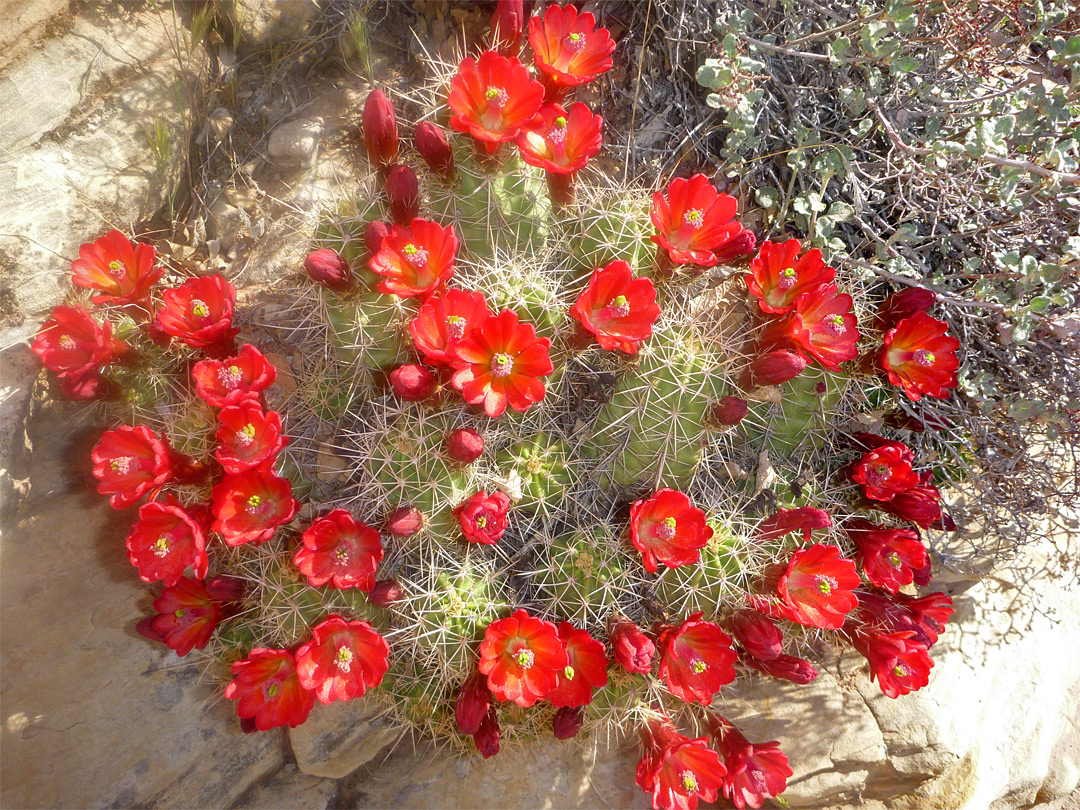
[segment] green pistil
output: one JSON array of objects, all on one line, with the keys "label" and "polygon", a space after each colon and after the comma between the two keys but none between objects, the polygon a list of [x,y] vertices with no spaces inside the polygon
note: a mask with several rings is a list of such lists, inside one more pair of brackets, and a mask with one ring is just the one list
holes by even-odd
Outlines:
[{"label": "green pistil", "polygon": [[475,522],[478,528],[485,528],[487,524],[487,519],[485,516],[481,516],[477,518]]},{"label": "green pistil", "polygon": [[165,536],[161,536],[157,540],[154,545],[155,554],[159,556],[164,556],[169,551],[169,541]]},{"label": "green pistil", "polygon": [[113,260],[108,266],[111,271],[116,271],[122,269],[123,266],[121,262],[117,260]]},{"label": "green pistil", "polygon": [[818,583],[818,591],[824,595],[828,595],[831,594],[832,588],[830,582],[826,579],[822,578]]},{"label": "green pistil", "polygon": [[681,783],[685,791],[689,793],[695,793],[698,788],[698,783],[695,775],[691,771],[687,770],[680,774]]},{"label": "green pistil", "polygon": [[192,299],[190,306],[193,316],[200,318],[206,318],[209,314],[209,310],[207,305],[202,301],[198,299]]},{"label": "green pistil", "polygon": [[251,423],[247,423],[241,430],[242,433],[250,439],[254,439],[256,432],[256,427]]},{"label": "green pistil", "polygon": [[253,509],[259,507],[261,503],[261,497],[258,495],[251,495],[247,501],[248,506]]},{"label": "green pistil", "polygon": [[581,41],[582,37],[581,33],[571,33],[569,36],[570,41],[575,43]]},{"label": "green pistil", "polygon": [[564,128],[567,124],[567,120],[564,116],[560,116],[555,119],[555,126],[559,128]]},{"label": "green pistil", "polygon": [[628,302],[626,297],[623,295],[619,295],[614,299],[613,303],[616,307],[621,308],[627,306]]},{"label": "green pistil", "polygon": [[499,92],[498,88],[491,88],[487,89],[485,93],[485,97],[489,100],[493,99],[498,96]]},{"label": "green pistil", "polygon": [[796,272],[793,267],[789,267],[784,269],[781,274],[783,277],[791,278],[796,276]]},{"label": "green pistil", "polygon": [[895,676],[899,678],[902,678],[909,674],[908,670],[905,666],[901,664],[897,664],[893,669]]},{"label": "green pistil", "polygon": [[279,684],[273,683],[267,686],[266,692],[267,696],[271,698],[276,697],[280,690]]},{"label": "green pistil", "polygon": [[418,252],[418,248],[413,244],[409,243],[403,248],[403,252],[408,256],[413,256]]},{"label": "green pistil", "polygon": [[573,680],[575,676],[575,671],[573,667],[568,665],[564,669],[564,675],[567,680]]},{"label": "green pistil", "polygon": [[183,609],[177,609],[174,613],[175,618],[178,620],[182,620],[186,614],[186,611]]},{"label": "green pistil", "polygon": [[515,660],[522,669],[528,669],[533,665],[535,658],[534,654],[531,650],[525,649],[521,649],[515,656]]},{"label": "green pistil", "polygon": [[702,660],[698,659],[691,664],[691,668],[695,674],[701,675],[707,668],[706,663]]},{"label": "green pistil", "polygon": [[896,568],[900,567],[901,561],[896,553],[889,554],[888,560],[891,565]]}]

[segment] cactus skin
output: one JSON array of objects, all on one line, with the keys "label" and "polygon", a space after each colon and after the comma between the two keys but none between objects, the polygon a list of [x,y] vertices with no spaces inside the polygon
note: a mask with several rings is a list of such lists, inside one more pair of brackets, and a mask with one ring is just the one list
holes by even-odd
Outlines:
[{"label": "cactus skin", "polygon": [[747,583],[743,568],[747,545],[737,537],[729,527],[710,520],[714,533],[708,545],[702,551],[701,564],[662,569],[655,582],[655,590],[658,601],[669,607],[673,615],[686,616],[699,611],[704,612],[704,619],[709,620],[721,613],[728,604],[745,592]]},{"label": "cactus skin", "polygon": [[361,289],[370,291],[374,290],[379,278],[368,266],[370,255],[365,242],[365,233],[369,223],[378,218],[372,211],[365,216],[357,215],[355,204],[347,204],[342,206],[338,213],[326,212],[321,216],[314,235],[314,249],[325,248],[332,248],[347,261],[351,272]]},{"label": "cactus skin", "polygon": [[601,199],[587,207],[580,220],[567,223],[565,235],[560,241],[568,248],[567,263],[572,269],[588,271],[603,266],[615,260],[624,260],[639,273],[647,275],[657,248],[649,236],[656,231],[650,219],[651,200],[634,198],[606,199],[609,195],[601,195]]},{"label": "cactus skin", "polygon": [[[821,451],[833,431],[828,419],[851,381],[847,375],[814,367],[807,369],[797,377],[781,386],[781,400],[780,404],[764,403],[752,403],[748,417],[743,422],[747,438],[752,445],[789,456],[801,448]],[[824,385],[825,393],[818,393],[817,388]]]},{"label": "cactus skin", "polygon": [[337,298],[331,294],[325,295],[326,318],[329,325],[330,339],[340,360],[347,365],[369,369],[387,369],[409,358],[411,343],[408,332],[408,323],[416,315],[417,307],[415,302],[377,293],[368,293],[357,297]]},{"label": "cactus skin", "polygon": [[517,509],[549,514],[563,505],[574,483],[574,477],[568,464],[569,450],[565,442],[541,432],[506,448],[497,455],[496,463],[507,478],[516,473],[520,480],[522,498],[516,505]]}]

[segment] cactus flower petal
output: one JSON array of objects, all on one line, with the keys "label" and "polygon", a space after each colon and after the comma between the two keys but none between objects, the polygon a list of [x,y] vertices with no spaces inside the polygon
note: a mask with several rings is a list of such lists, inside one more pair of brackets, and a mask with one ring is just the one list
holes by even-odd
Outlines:
[{"label": "cactus flower petal", "polygon": [[113,230],[94,242],[81,245],[79,249],[79,258],[72,262],[73,282],[76,286],[101,291],[92,298],[93,304],[109,304],[120,305],[138,303],[147,297],[151,288],[163,274],[164,268],[155,268],[156,250],[151,244],[133,243],[119,231]]},{"label": "cactus flower petal", "polygon": [[787,314],[793,310],[795,300],[803,293],[833,281],[835,277],[835,269],[824,264],[821,251],[814,247],[799,257],[800,242],[795,238],[782,243],[763,242],[750,266],[750,273],[744,276],[748,289],[757,298],[760,309],[765,313],[779,315]]},{"label": "cactus flower petal", "polygon": [[515,57],[505,57],[489,49],[479,59],[465,58],[460,64],[458,72],[451,81],[447,103],[454,113],[450,119],[450,125],[455,130],[472,135],[490,153],[494,153],[500,143],[514,139],[520,130],[538,111],[543,100],[544,88],[540,83],[530,78],[527,70]]},{"label": "cactus flower petal", "polygon": [[226,687],[224,697],[237,701],[237,713],[240,718],[253,719],[257,730],[266,730],[285,725],[294,727],[305,722],[314,704],[314,694],[301,685],[293,653],[286,650],[255,648],[243,659],[232,664],[233,679]]},{"label": "cactus flower petal", "polygon": [[551,623],[529,615],[526,611],[519,609],[509,618],[494,621],[486,628],[484,641],[480,645],[479,671],[488,677],[488,687],[498,700],[514,702],[523,707],[527,707],[548,696],[556,686],[558,672],[564,670],[569,664],[568,654],[555,626]]},{"label": "cactus flower petal", "polygon": [[357,521],[345,509],[336,509],[316,520],[302,535],[302,546],[294,555],[294,564],[313,586],[318,587],[328,584],[337,589],[357,588],[368,593],[375,587],[375,573],[384,554],[379,533],[362,522]]},{"label": "cactus flower petal", "polygon": [[364,621],[348,621],[337,615],[330,615],[312,629],[312,639],[296,649],[296,669],[301,687],[309,691],[324,705],[337,700],[346,701],[363,696],[368,689],[379,686],[388,669],[389,646],[383,637]]},{"label": "cactus flower petal", "polygon": [[704,512],[692,505],[688,495],[665,487],[647,499],[638,500],[631,505],[630,539],[635,548],[642,552],[643,566],[650,572],[656,572],[658,561],[671,568],[682,565],[696,563],[700,558],[700,552],[713,536],[713,529],[707,525]]},{"label": "cactus flower petal", "polygon": [[[679,178],[672,181],[665,194],[660,192],[654,194],[651,215],[652,222],[658,233],[652,236],[652,241],[666,251],[672,263],[676,265],[690,263],[706,267],[712,266],[735,257],[726,255],[725,246],[738,242],[740,246],[740,255],[752,251],[754,243],[753,236],[735,221],[737,202],[732,196],[719,193],[704,174],[696,174],[689,179]],[[750,236],[749,240],[744,240],[744,234]]]},{"label": "cactus flower petal", "polygon": [[960,345],[959,340],[947,334],[948,324],[920,312],[908,318],[902,319],[886,333],[879,355],[879,364],[886,372],[891,383],[901,387],[910,400],[918,401],[923,395],[942,399],[947,396],[947,389],[956,388],[959,363],[956,352]]}]

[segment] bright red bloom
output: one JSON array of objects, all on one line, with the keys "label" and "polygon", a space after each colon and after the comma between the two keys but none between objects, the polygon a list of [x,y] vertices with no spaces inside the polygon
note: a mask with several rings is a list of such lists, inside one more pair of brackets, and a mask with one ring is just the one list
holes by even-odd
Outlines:
[{"label": "bright red bloom", "polygon": [[525,23],[525,13],[523,0],[498,0],[490,22],[491,48],[504,55],[515,56],[520,52],[521,41]]},{"label": "bright red bloom", "polygon": [[436,375],[430,370],[419,364],[402,364],[391,371],[389,377],[392,389],[397,397],[403,400],[412,402],[421,401],[429,397],[435,392],[438,382]]},{"label": "bright red bloom", "polygon": [[948,323],[922,312],[901,320],[885,334],[878,358],[879,365],[885,370],[891,383],[902,387],[910,400],[917,401],[924,395],[937,398],[947,397],[947,389],[956,388],[959,363],[956,352],[960,344],[956,338],[947,334]]},{"label": "bright red bloom", "polygon": [[234,678],[226,687],[224,695],[227,699],[236,700],[238,717],[245,719],[253,719],[257,730],[266,730],[285,725],[295,727],[305,722],[314,703],[314,694],[301,685],[293,652],[255,647],[245,659],[234,662],[231,667]]},{"label": "bright red bloom", "polygon": [[853,614],[853,621],[860,626],[867,626],[874,630],[887,632],[910,631],[913,639],[928,649],[935,644],[953,612],[951,597],[939,592],[932,593],[922,597],[913,597],[900,593],[890,596],[863,591],[857,593],[859,604]]},{"label": "bright red bloom", "polygon": [[95,375],[100,368],[126,355],[131,350],[127,344],[113,336],[111,323],[107,320],[100,324],[82,307],[57,306],[38,331],[31,345],[32,350],[41,360],[44,366],[62,379],[76,379]]},{"label": "bright red bloom", "polygon": [[411,168],[400,164],[394,166],[389,172],[385,184],[388,206],[394,221],[400,225],[406,225],[418,215],[420,203],[418,178]]},{"label": "bright red bloom", "polygon": [[298,648],[295,653],[296,669],[301,687],[311,691],[321,703],[327,704],[337,700],[346,701],[363,696],[367,689],[379,686],[388,668],[389,647],[386,640],[365,621],[348,621],[337,615],[330,615],[312,629],[312,639]]},{"label": "bright red bloom", "polygon": [[271,538],[277,526],[289,523],[300,505],[293,499],[290,481],[264,469],[254,469],[238,474],[227,474],[214,488],[212,493],[214,520],[212,529],[221,534],[227,545],[236,546],[248,543],[261,543]]},{"label": "bright red bloom", "polygon": [[468,542],[481,544],[494,545],[504,534],[508,525],[508,513],[511,503],[510,498],[501,491],[496,491],[489,495],[483,490],[474,494],[457,506],[453,511]]},{"label": "bright red bloom", "polygon": [[768,617],[756,611],[750,610],[739,610],[728,619],[727,626],[746,653],[759,660],[767,661],[774,659],[781,654],[783,637],[780,631]]},{"label": "bright red bloom", "polygon": [[463,734],[475,734],[479,730],[484,719],[488,714],[492,706],[491,695],[486,679],[483,675],[478,672],[472,674],[462,686],[455,704],[455,720],[459,732]]},{"label": "bright red bloom", "polygon": [[652,222],[658,233],[650,238],[667,252],[673,264],[689,263],[709,267],[747,253],[753,249],[754,237],[735,220],[737,204],[733,197],[717,192],[705,175],[698,173],[689,179],[677,178],[669,186],[666,195],[660,192],[654,194],[651,215]]},{"label": "bright red bloom", "polygon": [[746,392],[762,386],[778,385],[788,381],[799,375],[806,367],[807,361],[802,355],[786,350],[777,350],[757,355],[740,376],[739,385]]},{"label": "bright red bloom", "polygon": [[700,550],[705,547],[713,535],[713,529],[707,525],[705,513],[693,506],[688,496],[683,493],[665,487],[647,499],[641,499],[631,504],[629,534],[631,542],[642,554],[643,565],[648,572],[656,572],[658,561],[672,568],[696,562],[700,559]]},{"label": "bright red bloom", "polygon": [[684,700],[708,705],[721,687],[735,679],[734,663],[737,656],[731,645],[731,639],[718,625],[701,619],[703,613],[699,612],[692,615],[678,627],[668,626],[661,631],[658,642],[661,649],[659,677],[664,680],[669,691]]},{"label": "bright red bloom", "polygon": [[158,613],[139,622],[136,629],[142,636],[164,643],[182,657],[194,649],[201,649],[207,645],[219,621],[232,611],[230,603],[239,599],[244,591],[241,581],[228,577],[219,577],[207,582],[182,576],[175,584],[165,588],[152,605]]},{"label": "bright red bloom", "polygon": [[164,268],[155,268],[156,250],[151,244],[133,243],[119,231],[113,230],[94,242],[81,245],[79,249],[80,258],[72,262],[73,282],[76,286],[102,291],[92,297],[93,304],[115,304],[119,305],[137,303],[147,297],[150,288],[163,274]]},{"label": "bright red bloom", "polygon": [[817,676],[818,672],[808,660],[782,653],[771,660],[763,660],[744,653],[739,656],[739,661],[743,664],[764,674],[802,685],[812,682]]},{"label": "bright red bloom", "polygon": [[460,340],[470,336],[473,329],[491,315],[485,299],[481,293],[467,290],[449,289],[441,295],[434,295],[426,301],[410,324],[409,328],[415,345],[427,362],[436,365],[448,365],[454,361],[453,348]]},{"label": "bright red bloom", "polygon": [[919,313],[926,313],[936,301],[936,294],[930,290],[918,287],[908,287],[893,294],[878,308],[876,326],[886,331],[895,327],[900,320],[912,317]]},{"label": "bright red bloom", "polygon": [[637,354],[640,343],[652,336],[652,324],[659,318],[660,308],[656,302],[656,289],[649,278],[633,278],[631,268],[624,260],[614,260],[604,267],[594,269],[587,288],[581,293],[569,312],[595,338],[602,348],[608,351],[618,350],[630,355]]},{"label": "bright red bloom", "polygon": [[196,578],[202,579],[206,576],[208,564],[204,519],[205,515],[188,513],[173,495],[168,494],[166,502],[150,502],[140,507],[139,517],[128,536],[126,544],[129,558],[139,571],[140,578],[145,582],[162,581],[168,586],[176,584],[188,566],[192,566]]},{"label": "bright red bloom", "polygon": [[540,83],[531,79],[526,68],[514,57],[504,57],[490,50],[482,54],[478,61],[470,57],[462,60],[458,72],[451,81],[447,103],[454,113],[450,120],[451,127],[457,131],[472,135],[490,154],[494,154],[500,143],[514,139],[521,128],[533,118],[543,101],[544,89]]},{"label": "bright red bloom", "polygon": [[580,102],[574,104],[568,111],[558,104],[544,105],[533,119],[524,125],[516,137],[516,143],[525,162],[555,174],[573,174],[583,169],[587,162],[598,154],[601,148],[603,120],[601,116],[592,114],[586,105]]},{"label": "bright red bloom", "polygon": [[179,339],[189,346],[204,349],[219,354],[234,351],[232,341],[239,330],[231,326],[236,297],[235,287],[220,274],[187,279],[181,286],[163,291],[163,304],[156,317],[156,327],[166,334]]},{"label": "bright red bloom", "polygon": [[329,289],[336,292],[344,292],[352,288],[354,281],[347,260],[334,250],[330,248],[323,248],[307,254],[304,261],[305,271],[312,280],[325,286]]},{"label": "bright red bloom", "polygon": [[650,720],[639,731],[644,752],[636,770],[636,783],[647,793],[651,793],[653,810],[695,810],[700,800],[709,803],[715,801],[726,777],[726,769],[717,752],[707,746],[707,738],[689,739],[672,728],[669,718]]},{"label": "bright red bloom", "polygon": [[255,468],[272,468],[278,453],[289,442],[288,438],[281,435],[281,417],[274,411],[265,412],[258,402],[249,400],[224,408],[218,414],[219,427],[216,433],[218,445],[214,454],[227,473],[237,474]]},{"label": "bright red bloom", "polygon": [[898,494],[918,485],[919,477],[912,468],[914,454],[911,449],[901,442],[882,440],[873,449],[865,453],[852,467],[852,479],[862,486],[866,497],[878,501],[890,501]]},{"label": "bright red bloom", "polygon": [[584,707],[563,707],[557,710],[553,718],[552,728],[555,739],[564,740],[574,737],[579,732],[584,720]]},{"label": "bright red bloom", "polygon": [[548,338],[537,338],[533,325],[521,322],[513,310],[505,310],[497,315],[491,315],[452,347],[456,369],[452,377],[453,386],[461,390],[465,400],[471,404],[482,404],[486,414],[493,418],[502,414],[508,404],[516,411],[522,412],[543,399],[546,392],[541,378],[554,370],[549,354],[551,342]]},{"label": "bright red bloom", "polygon": [[724,718],[709,714],[708,722],[709,730],[723,758],[727,772],[723,784],[724,795],[732,800],[739,810],[747,807],[760,808],[765,798],[775,798],[786,789],[787,780],[793,773],[786,756],[781,752],[778,741],[751,744],[736,727]]},{"label": "bright red bloom", "polygon": [[392,104],[381,90],[375,89],[370,92],[365,101],[362,123],[365,146],[369,159],[374,166],[381,169],[393,162],[398,152],[398,134],[396,120]]},{"label": "bright red bloom", "polygon": [[369,263],[371,270],[384,277],[377,286],[380,293],[396,295],[403,298],[426,295],[448,280],[454,274],[454,262],[459,244],[452,225],[443,228],[436,223],[415,217],[408,228],[394,224]]},{"label": "bright red bloom", "polygon": [[494,705],[492,705],[477,730],[473,735],[474,744],[480,752],[484,759],[497,755],[500,749],[500,728],[497,713]]},{"label": "bright red bloom", "polygon": [[795,551],[779,580],[777,591],[786,609],[787,618],[804,625],[826,629],[840,629],[846,615],[859,602],[853,592],[861,582],[854,562],[841,556],[839,548],[831,545],[815,544],[805,549]]},{"label": "bright red bloom", "polygon": [[759,346],[763,349],[792,349],[815,359],[824,367],[838,372],[840,364],[856,357],[859,334],[853,309],[853,299],[847,293],[839,293],[836,284],[822,284],[799,296],[794,303],[792,312],[784,318],[770,323],[759,338]]},{"label": "bright red bloom", "polygon": [[484,441],[482,436],[476,431],[470,428],[459,428],[448,433],[445,440],[447,456],[453,460],[466,464],[474,462],[484,453]]},{"label": "bright red bloom", "polygon": [[612,68],[613,62],[611,55],[616,47],[607,29],[597,29],[594,15],[588,12],[580,14],[573,5],[560,7],[553,4],[548,6],[543,17],[535,16],[529,20],[529,41],[533,50],[535,65],[542,73],[551,98],[559,98],[568,88],[592,81],[600,74]]},{"label": "bright red bloom", "polygon": [[813,507],[804,506],[788,510],[780,508],[772,515],[760,523],[755,533],[755,537],[761,540],[769,540],[778,538],[795,531],[802,531],[804,542],[810,542],[812,530],[830,527],[834,524],[829,514],[824,510]]},{"label": "bright red bloom", "polygon": [[246,399],[257,400],[262,392],[276,381],[277,370],[257,348],[249,344],[243,344],[237,356],[221,360],[205,359],[195,364],[192,373],[196,394],[212,407],[219,408],[237,404]]},{"label": "bright red bloom", "polygon": [[92,452],[94,478],[98,479],[98,492],[104,495],[111,495],[110,503],[113,508],[122,509],[132,505],[149,491],[161,486],[174,478],[174,460],[178,457],[171,449],[164,435],[158,436],[145,426],[134,427],[122,426],[116,429],[105,432]]},{"label": "bright red bloom", "polygon": [[651,671],[652,663],[655,652],[655,646],[652,640],[634,623],[624,620],[616,620],[613,624],[609,633],[609,639],[613,647],[615,660],[628,671],[638,673],[647,673]]},{"label": "bright red bloom", "polygon": [[924,569],[929,561],[927,552],[917,531],[910,529],[898,529],[878,526],[862,518],[852,518],[844,522],[843,527],[858,549],[857,558],[871,584],[895,594],[904,586],[914,583],[915,572]]},{"label": "bright red bloom", "polygon": [[956,531],[956,525],[950,517],[942,512],[940,504],[940,491],[932,483],[933,471],[926,471],[919,478],[918,484],[897,494],[890,501],[875,503],[877,507],[904,520],[910,520],[925,529],[935,528],[947,531]]},{"label": "bright red bloom", "polygon": [[877,632],[864,627],[849,631],[848,637],[853,647],[866,658],[870,666],[871,681],[876,680],[885,696],[894,699],[926,686],[929,680],[929,672],[934,664],[925,647],[914,639],[914,633],[909,631]]},{"label": "bright red bloom", "polygon": [[487,684],[493,695],[500,700],[514,702],[523,707],[527,707],[548,696],[556,686],[557,673],[570,664],[568,654],[555,626],[551,623],[531,616],[520,608],[511,617],[491,622],[485,632],[485,639],[480,646],[479,672],[487,676]]},{"label": "bright red bloom", "polygon": [[750,272],[745,278],[748,289],[757,298],[761,310],[766,313],[780,315],[790,313],[798,296],[820,285],[832,282],[835,277],[835,269],[824,264],[821,251],[815,247],[798,256],[802,244],[796,239],[791,239],[781,244],[767,241],[761,244],[758,254],[751,263]]},{"label": "bright red bloom", "polygon": [[593,690],[604,687],[607,682],[607,667],[608,661],[603,643],[594,639],[584,630],[576,629],[568,622],[562,622],[558,628],[559,636],[564,643],[569,660],[568,666],[557,673],[557,681],[555,689],[549,694],[548,699],[554,707],[577,707],[587,705],[592,699]]},{"label": "bright red bloom", "polygon": [[446,134],[441,128],[431,122],[422,122],[415,125],[414,138],[416,149],[432,171],[444,179],[452,179],[455,173],[453,153]]},{"label": "bright red bloom", "polygon": [[384,556],[379,533],[362,522],[358,522],[345,509],[336,509],[316,520],[302,535],[303,546],[294,555],[294,563],[313,586],[319,587],[331,582],[332,587],[340,589],[357,588],[368,593],[374,588],[376,568]]}]

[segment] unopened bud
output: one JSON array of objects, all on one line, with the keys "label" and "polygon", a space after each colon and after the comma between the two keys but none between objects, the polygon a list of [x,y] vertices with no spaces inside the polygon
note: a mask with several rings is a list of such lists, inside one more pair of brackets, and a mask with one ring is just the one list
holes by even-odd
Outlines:
[{"label": "unopened bud", "polygon": [[376,89],[369,94],[365,102],[363,117],[363,132],[366,150],[372,164],[381,169],[393,162],[398,152],[398,136],[396,120],[392,105],[381,90]]},{"label": "unopened bud", "polygon": [[491,36],[491,48],[504,55],[516,57],[519,53],[525,23],[524,0],[498,0],[490,22]]},{"label": "unopened bud", "polygon": [[435,374],[426,368],[418,364],[404,364],[394,369],[390,374],[390,381],[396,396],[406,401],[420,401],[426,399],[434,392],[437,382],[437,378]]},{"label": "unopened bud", "polygon": [[404,595],[404,591],[398,581],[394,579],[378,580],[369,595],[369,601],[379,607],[383,608],[387,608],[400,601]]},{"label": "unopened bud", "polygon": [[422,122],[415,127],[415,146],[431,170],[444,179],[451,179],[454,174],[454,161],[452,149],[445,132],[437,126],[429,122]]},{"label": "unopened bud", "polygon": [[420,531],[424,524],[424,517],[422,512],[414,506],[409,505],[400,507],[392,513],[387,523],[387,529],[394,537],[405,538],[410,537]]},{"label": "unopened bud", "polygon": [[883,330],[891,329],[901,320],[929,310],[936,300],[936,295],[933,291],[919,287],[908,287],[891,295],[879,308],[877,314],[877,326]]},{"label": "unopened bud", "polygon": [[478,432],[469,428],[461,428],[448,433],[446,439],[446,453],[453,460],[464,463],[471,463],[482,455],[484,448],[484,440]]},{"label": "unopened bud", "polygon": [[389,208],[395,222],[400,225],[407,225],[419,214],[419,188],[417,176],[409,167],[398,164],[389,171],[385,186]]},{"label": "unopened bud", "polygon": [[793,352],[778,350],[755,357],[748,368],[744,370],[740,378],[740,386],[745,390],[750,390],[769,385],[778,385],[792,379],[803,371],[807,364],[806,359]]},{"label": "unopened bud", "polygon": [[373,256],[379,252],[383,241],[391,232],[390,226],[383,222],[379,221],[372,221],[367,227],[365,233],[365,244],[370,254]]},{"label": "unopened bud", "polygon": [[582,725],[584,716],[584,707],[563,707],[558,709],[553,719],[553,732],[555,737],[560,740],[565,740],[576,736]]},{"label": "unopened bud", "polygon": [[715,404],[712,410],[712,420],[720,425],[737,425],[748,415],[749,407],[746,400],[728,395]]},{"label": "unopened bud", "polygon": [[317,282],[336,292],[343,292],[351,288],[353,282],[348,263],[342,256],[332,249],[326,248],[311,252],[306,256],[304,264],[306,271],[313,281]]}]

